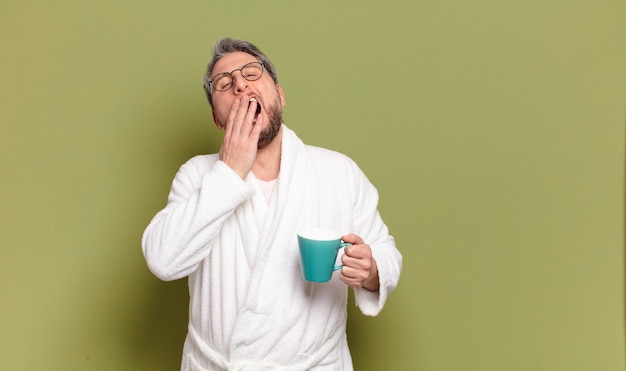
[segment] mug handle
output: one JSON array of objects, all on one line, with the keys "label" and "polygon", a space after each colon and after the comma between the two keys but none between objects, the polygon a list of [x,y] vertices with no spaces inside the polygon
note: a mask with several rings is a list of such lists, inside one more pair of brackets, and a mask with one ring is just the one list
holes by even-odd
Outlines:
[{"label": "mug handle", "polygon": [[[342,247],[353,245],[350,243],[341,241],[340,248],[344,248]],[[333,271],[336,271],[342,268],[343,266],[343,264],[338,265],[334,266]]]}]

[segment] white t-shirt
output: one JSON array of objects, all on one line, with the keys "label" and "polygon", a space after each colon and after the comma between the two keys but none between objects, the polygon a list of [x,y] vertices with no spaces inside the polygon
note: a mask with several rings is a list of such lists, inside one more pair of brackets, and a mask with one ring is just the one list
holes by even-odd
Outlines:
[{"label": "white t-shirt", "polygon": [[262,191],[265,197],[268,204],[270,203],[272,195],[273,194],[276,187],[277,182],[277,178],[274,179],[269,181],[264,181],[259,179],[255,177],[255,179],[259,187]]}]

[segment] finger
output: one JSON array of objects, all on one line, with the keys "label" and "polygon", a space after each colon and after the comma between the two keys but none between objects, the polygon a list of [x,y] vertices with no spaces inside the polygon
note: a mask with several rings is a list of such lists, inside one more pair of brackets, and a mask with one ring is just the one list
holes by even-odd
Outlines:
[{"label": "finger", "polygon": [[[252,124],[252,128],[250,134],[252,140],[256,143],[257,143],[262,129],[263,127],[264,120],[263,115],[258,115],[257,120],[256,122]],[[253,110],[253,115],[252,120],[254,120],[254,117],[255,113]]]},{"label": "finger", "polygon": [[340,280],[346,284],[347,286],[355,288],[361,288],[362,286],[362,282],[356,281],[349,279],[345,278],[344,276],[340,276]]},{"label": "finger", "polygon": [[348,246],[344,250],[344,254],[352,258],[359,259],[370,259],[372,256],[371,248],[366,244],[362,244],[358,245],[354,245]]},{"label": "finger", "polygon": [[343,267],[341,273],[340,278],[343,282],[352,287],[361,287],[362,283],[369,276],[365,272],[347,267]]},{"label": "finger", "polygon": [[232,105],[226,122],[225,129],[225,134],[226,138],[231,136],[233,132],[233,128],[236,114],[240,104],[239,100],[235,100]]},{"label": "finger", "polygon": [[237,101],[239,102],[238,107],[235,113],[234,121],[236,133],[243,136],[247,136],[249,133],[249,129],[246,124],[249,122],[246,119],[248,115],[249,110],[248,95],[240,97]]},{"label": "finger", "polygon": [[344,249],[344,256],[348,257],[352,257],[353,251],[353,250],[355,247],[355,245],[346,245]]},{"label": "finger", "polygon": [[372,266],[372,259],[368,258],[359,258],[351,257],[344,255],[341,260],[344,268],[356,270],[361,271],[369,272]]},{"label": "finger", "polygon": [[[259,104],[259,102],[255,99],[250,98],[248,102],[248,107],[245,118],[246,124],[248,124],[247,128],[249,128],[250,129],[249,134],[254,137],[254,132],[257,126],[259,126],[260,128],[259,122],[257,117],[257,123],[254,122],[255,117],[256,115],[256,111]],[[262,117],[260,114],[258,118]]]},{"label": "finger", "polygon": [[357,245],[362,244],[364,243],[363,239],[359,236],[354,234],[350,234],[343,236],[342,239],[345,242],[352,243],[350,244]]}]

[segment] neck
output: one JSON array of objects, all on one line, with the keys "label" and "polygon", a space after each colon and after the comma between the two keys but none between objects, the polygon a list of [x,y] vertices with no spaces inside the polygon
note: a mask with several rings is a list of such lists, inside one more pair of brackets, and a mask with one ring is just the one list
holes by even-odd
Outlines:
[{"label": "neck", "polygon": [[281,152],[283,131],[281,126],[278,134],[271,143],[264,148],[257,151],[256,158],[252,168],[252,171],[257,179],[267,181],[272,180],[277,178],[280,170]]}]

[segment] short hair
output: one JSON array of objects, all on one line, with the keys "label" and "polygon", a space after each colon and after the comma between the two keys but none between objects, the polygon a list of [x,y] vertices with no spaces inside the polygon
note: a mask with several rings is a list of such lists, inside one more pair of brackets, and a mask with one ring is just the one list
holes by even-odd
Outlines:
[{"label": "short hair", "polygon": [[204,76],[204,89],[208,100],[212,108],[213,108],[211,87],[209,83],[211,79],[211,74],[216,63],[222,58],[230,53],[237,52],[244,52],[251,55],[261,62],[267,72],[276,84],[278,84],[278,78],[276,70],[274,66],[267,56],[258,48],[248,41],[225,38],[217,40],[213,48],[213,55],[211,60],[208,65],[207,70]]}]

